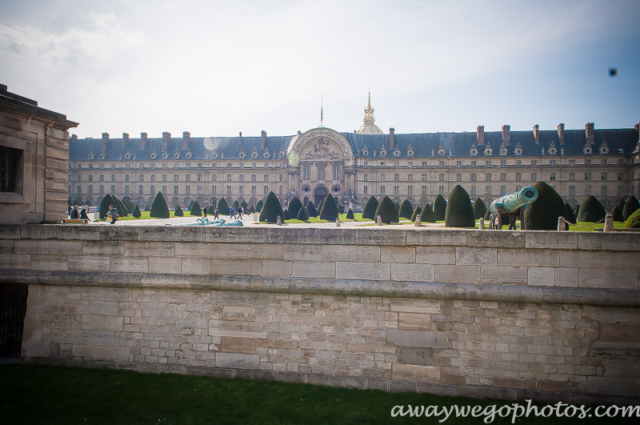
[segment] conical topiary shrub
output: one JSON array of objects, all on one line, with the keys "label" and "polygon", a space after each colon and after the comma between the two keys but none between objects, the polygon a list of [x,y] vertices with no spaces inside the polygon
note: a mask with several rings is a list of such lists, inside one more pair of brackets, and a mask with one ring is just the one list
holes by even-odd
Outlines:
[{"label": "conical topiary shrub", "polygon": [[435,223],[436,221],[436,217],[431,205],[427,203],[424,208],[423,207],[420,217],[421,215],[421,221],[424,222]]},{"label": "conical topiary shrub", "polygon": [[247,211],[248,205],[245,200],[243,200],[240,205],[243,209],[245,211]]},{"label": "conical topiary shrub", "polygon": [[626,201],[623,197],[616,202],[616,207],[617,205],[621,213],[623,213],[624,209],[625,201]]},{"label": "conical topiary shrub", "polygon": [[99,209],[99,218],[103,219],[106,218],[109,208],[110,205],[114,205],[114,202],[110,194],[107,194],[102,200]]},{"label": "conical topiary shrub", "polygon": [[354,220],[355,218],[354,214],[351,208],[350,208],[347,213],[346,218],[347,219],[349,219]]},{"label": "conical topiary shrub", "polygon": [[411,217],[411,221],[414,222],[416,221],[416,217],[420,216],[422,211],[422,208],[419,206],[417,206],[414,211]]},{"label": "conical topiary shrub", "polygon": [[175,209],[174,210],[174,216],[177,217],[182,217],[184,216],[184,212],[183,211],[179,205],[176,205]]},{"label": "conical topiary shrub", "polygon": [[195,201],[191,200],[187,208],[188,210],[192,210],[191,209],[193,206],[194,202]]},{"label": "conical topiary shrub", "polygon": [[259,217],[259,221],[262,222],[276,223],[278,215],[284,222],[284,212],[280,203],[276,195],[272,192],[270,192],[264,204],[261,212]]},{"label": "conical topiary shrub", "polygon": [[447,202],[442,195],[438,194],[436,197],[433,204],[434,213],[435,213],[437,222],[438,221],[444,221],[445,219],[446,210]]},{"label": "conical topiary shrub", "polygon": [[400,203],[396,201],[395,203],[396,209],[398,212],[399,214],[400,210]]},{"label": "conical topiary shrub", "polygon": [[399,217],[401,218],[405,218],[410,219],[412,216],[413,211],[413,207],[410,201],[408,200],[404,200],[400,206],[399,213]]},{"label": "conical topiary shrub", "polygon": [[304,206],[300,208],[297,215],[297,219],[301,221],[308,221],[309,219],[309,213],[307,209]]},{"label": "conical topiary shrub", "polygon": [[299,199],[298,197],[293,197],[289,203],[287,210],[292,218],[297,218],[299,210],[303,207],[302,203]]},{"label": "conical topiary shrub", "polygon": [[144,211],[149,212],[150,212],[150,208],[151,209],[149,204],[148,203],[145,207]]},{"label": "conical topiary shrub", "polygon": [[317,217],[318,215],[317,209],[316,208],[312,201],[309,201],[306,207],[309,215],[309,217]]},{"label": "conical topiary shrub", "polygon": [[225,198],[221,197],[219,201],[217,206],[219,215],[229,215],[229,207],[227,202]]},{"label": "conical topiary shrub", "polygon": [[558,217],[563,216],[565,207],[564,202],[558,193],[550,186],[544,182],[537,182],[533,187],[538,191],[538,198],[525,209],[524,220],[524,229],[529,230],[557,230]]},{"label": "conical topiary shrub", "polygon": [[630,216],[634,214],[636,210],[640,209],[640,204],[637,198],[633,195],[631,195],[626,199],[622,213],[623,215],[624,220],[626,221],[628,220]]},{"label": "conical topiary shrub", "polygon": [[581,205],[579,214],[577,218],[579,222],[597,222],[601,220],[605,217],[606,213],[602,205],[598,199],[591,195],[585,199]]},{"label": "conical topiary shrub", "polygon": [[153,203],[151,208],[150,217],[159,218],[170,218],[170,213],[165,199],[161,191],[159,191],[156,196]]},{"label": "conical topiary shrub", "polygon": [[611,214],[613,217],[613,221],[622,222],[624,222],[625,221],[623,217],[622,211],[619,209],[618,205],[615,205],[611,212]]},{"label": "conical topiary shrub", "polygon": [[112,198],[114,202],[114,206],[116,207],[118,215],[121,217],[125,217],[130,214],[129,213],[128,209],[120,199],[114,195],[113,194]]},{"label": "conical topiary shrub", "polygon": [[289,215],[288,209],[284,209],[284,220],[290,220],[291,218],[290,213]]},{"label": "conical topiary shrub", "polygon": [[322,199],[319,203],[317,207],[318,215],[319,215],[322,209],[324,203],[326,199],[326,197]]},{"label": "conical topiary shrub", "polygon": [[575,216],[577,217],[579,213],[580,206],[578,203],[575,208],[573,208],[574,217]]},{"label": "conical topiary shrub", "polygon": [[255,210],[253,206],[251,206],[249,210],[250,213],[255,213]]},{"label": "conical topiary shrub", "polygon": [[373,196],[371,196],[366,203],[363,210],[362,215],[363,218],[367,218],[373,220],[375,219],[375,213],[378,207],[379,203],[377,199]]},{"label": "conical topiary shrub", "polygon": [[338,209],[338,210],[340,214],[344,214],[344,205],[340,205]]},{"label": "conical topiary shrub", "polygon": [[233,204],[233,208],[237,211],[239,209],[240,205],[238,201],[236,199]]},{"label": "conical topiary shrub", "polygon": [[192,206],[190,210],[190,215],[193,216],[201,217],[202,215],[202,210],[200,206],[197,201],[195,201]]},{"label": "conical topiary shrub", "polygon": [[479,197],[474,201],[473,206],[474,218],[476,219],[483,218],[487,212],[487,208],[484,202]]},{"label": "conical topiary shrub", "polygon": [[383,223],[395,223],[399,222],[399,218],[398,211],[394,202],[386,195],[380,202],[377,209],[375,213],[376,221],[379,215]]},{"label": "conical topiary shrub", "polygon": [[488,208],[485,213],[484,218],[485,222],[488,222],[486,221],[490,220],[491,216],[491,212],[489,208]]},{"label": "conical topiary shrub", "polygon": [[336,204],[334,196],[328,195],[322,203],[322,207],[319,213],[320,219],[331,221],[335,221],[339,217],[338,208]]},{"label": "conical topiary shrub", "polygon": [[563,216],[565,219],[571,223],[575,223],[578,221],[577,220],[573,212],[573,210],[569,203],[565,203],[565,213]]},{"label": "conical topiary shrub", "polygon": [[625,224],[625,228],[640,228],[640,209],[638,209],[626,220]]},{"label": "conical topiary shrub", "polygon": [[473,207],[469,195],[463,187],[459,185],[456,185],[449,195],[449,201],[447,204],[445,215],[445,227],[475,227],[475,221]]},{"label": "conical topiary shrub", "polygon": [[141,212],[139,208],[140,207],[136,205],[132,214],[136,219],[139,219],[141,216]]},{"label": "conical topiary shrub", "polygon": [[263,201],[261,200],[259,200],[256,206],[255,211],[257,212],[261,212],[263,205]]}]

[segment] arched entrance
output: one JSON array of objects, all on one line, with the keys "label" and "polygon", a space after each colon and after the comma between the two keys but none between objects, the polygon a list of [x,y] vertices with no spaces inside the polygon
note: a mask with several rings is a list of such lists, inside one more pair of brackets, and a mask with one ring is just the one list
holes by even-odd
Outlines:
[{"label": "arched entrance", "polygon": [[329,192],[327,188],[324,186],[319,186],[315,188],[314,193],[314,204],[317,205],[327,196]]}]

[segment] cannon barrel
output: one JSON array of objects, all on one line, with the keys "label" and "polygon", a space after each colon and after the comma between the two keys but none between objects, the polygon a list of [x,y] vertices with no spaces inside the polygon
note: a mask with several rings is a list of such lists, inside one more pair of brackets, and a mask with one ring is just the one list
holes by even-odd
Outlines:
[{"label": "cannon barrel", "polygon": [[538,196],[537,190],[534,187],[528,186],[515,193],[505,195],[493,201],[490,205],[490,211],[492,214],[496,212],[497,207],[502,207],[504,212],[509,213],[515,212],[522,206],[534,202]]}]

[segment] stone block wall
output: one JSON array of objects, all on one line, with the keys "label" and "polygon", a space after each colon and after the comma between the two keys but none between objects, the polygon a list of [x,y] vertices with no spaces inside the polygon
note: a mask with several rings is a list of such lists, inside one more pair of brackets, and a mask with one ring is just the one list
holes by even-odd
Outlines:
[{"label": "stone block wall", "polygon": [[285,380],[396,391],[425,391],[441,394],[590,402],[637,400],[640,389],[640,339],[635,331],[640,324],[640,293],[638,289],[640,240],[633,234],[565,233],[434,230],[238,228],[43,226],[0,226],[0,282],[31,285],[22,353],[27,361],[129,368],[142,371],[192,373]]}]

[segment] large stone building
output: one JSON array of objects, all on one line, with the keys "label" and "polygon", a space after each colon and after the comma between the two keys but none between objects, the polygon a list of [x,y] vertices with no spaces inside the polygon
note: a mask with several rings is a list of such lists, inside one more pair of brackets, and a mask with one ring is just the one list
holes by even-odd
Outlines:
[{"label": "large stone building", "polygon": [[58,220],[66,217],[67,203],[68,162],[69,158],[67,142],[69,138],[68,129],[79,124],[66,119],[65,115],[39,107],[38,102],[10,92],[5,85],[0,84],[0,223],[37,223],[47,220]]},{"label": "large stone building", "polygon": [[143,207],[152,203],[156,193],[161,190],[171,207],[188,205],[194,199],[204,206],[216,203],[220,197],[254,205],[272,190],[284,205],[295,195],[305,203],[311,200],[316,204],[328,193],[335,195],[347,206],[360,209],[370,196],[388,196],[397,201],[408,199],[416,205],[430,204],[438,193],[447,196],[455,185],[461,184],[473,198],[480,197],[486,202],[539,181],[547,181],[573,206],[593,194],[609,207],[620,198],[640,192],[639,125],[625,129],[595,129],[593,123],[586,124],[584,130],[565,130],[563,123],[554,130],[540,130],[536,124],[531,131],[511,131],[508,124],[499,131],[487,132],[479,125],[476,132],[446,133],[396,134],[393,128],[386,135],[375,125],[370,99],[362,127],[355,133],[341,133],[323,126],[290,136],[268,136],[264,130],[260,137],[193,137],[185,131],[180,139],[163,132],[162,138],[149,138],[145,132],[138,138],[130,138],[128,134],[116,139],[104,132],[101,139],[70,139],[70,198],[97,204],[105,194],[115,194]]}]

